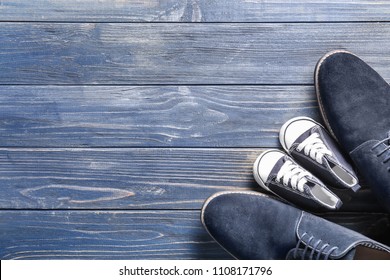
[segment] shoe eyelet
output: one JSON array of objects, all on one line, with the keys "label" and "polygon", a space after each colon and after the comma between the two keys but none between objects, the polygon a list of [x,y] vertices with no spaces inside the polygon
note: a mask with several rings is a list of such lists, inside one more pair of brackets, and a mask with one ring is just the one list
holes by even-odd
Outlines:
[{"label": "shoe eyelet", "polygon": [[287,184],[283,183],[284,186],[287,186]]},{"label": "shoe eyelet", "polygon": [[296,149],[297,152],[301,152],[301,149],[297,148]]}]

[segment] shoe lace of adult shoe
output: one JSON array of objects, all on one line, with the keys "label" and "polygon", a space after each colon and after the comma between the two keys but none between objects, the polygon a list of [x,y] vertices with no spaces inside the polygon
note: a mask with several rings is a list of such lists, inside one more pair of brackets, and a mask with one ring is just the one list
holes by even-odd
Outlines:
[{"label": "shoe lace of adult shoe", "polygon": [[291,186],[294,190],[297,189],[301,192],[303,192],[305,183],[307,183],[307,176],[311,177],[310,173],[306,171],[296,164],[290,161],[286,161],[282,166],[278,173],[277,172],[276,182],[278,182],[278,184],[283,177],[283,186],[287,186],[289,182]]},{"label": "shoe lace of adult shoe", "polygon": [[[308,235],[305,231],[299,239],[296,246],[293,251],[293,259],[297,259],[299,255],[303,261],[303,259],[308,259],[313,260],[316,252],[318,254],[317,255],[315,259],[318,260],[323,256],[324,261],[325,260],[329,259],[330,254],[339,248],[336,246],[329,246],[331,245],[319,239],[317,241],[313,235],[308,238],[306,244],[303,241],[304,238],[308,236]],[[301,245],[303,245],[303,249],[302,247]]]},{"label": "shoe lace of adult shoe", "polygon": [[319,133],[313,133],[301,143],[297,146],[296,150],[299,152],[303,150],[304,150],[304,154],[308,156],[309,155],[312,159],[316,160],[319,164],[322,164],[322,160],[325,155],[327,155],[332,156],[332,152],[329,150],[321,139]]},{"label": "shoe lace of adult shoe", "polygon": [[[388,137],[373,146],[372,149],[373,150],[379,146],[379,145],[384,144],[389,141],[390,141],[390,137]],[[390,151],[390,145],[386,145],[386,148],[381,151],[377,153],[377,157],[379,157],[385,153],[386,152]],[[389,152],[383,161],[383,164],[385,164],[390,161],[390,152]],[[387,168],[388,172],[390,172],[390,167]]]}]

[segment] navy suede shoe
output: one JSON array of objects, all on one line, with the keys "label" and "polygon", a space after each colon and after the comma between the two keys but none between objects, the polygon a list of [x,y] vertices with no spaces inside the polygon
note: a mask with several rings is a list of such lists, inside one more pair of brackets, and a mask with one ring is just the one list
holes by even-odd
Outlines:
[{"label": "navy suede shoe", "polygon": [[201,219],[204,226],[211,236],[228,252],[234,257],[240,259],[263,259],[267,260],[278,259],[390,259],[390,248],[353,231],[298,209],[263,194],[252,192],[222,192],[214,195],[207,200],[202,208]]},{"label": "navy suede shoe", "polygon": [[338,50],[329,53],[320,59],[315,69],[315,87],[321,113],[329,131],[350,156],[354,162],[359,172],[371,188],[382,205],[390,212],[390,86],[380,75],[362,60],[353,54],[342,50]]}]

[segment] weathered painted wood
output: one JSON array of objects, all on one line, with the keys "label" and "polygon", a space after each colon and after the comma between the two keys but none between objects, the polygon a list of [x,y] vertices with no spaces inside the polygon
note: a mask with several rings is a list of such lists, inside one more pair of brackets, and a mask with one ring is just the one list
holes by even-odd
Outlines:
[{"label": "weathered painted wood", "polygon": [[0,149],[0,208],[17,208],[54,209],[59,208],[82,209],[199,209],[207,197],[220,190],[243,189],[249,189],[255,186],[251,172],[251,165],[260,150],[214,149]]},{"label": "weathered painted wood", "polygon": [[199,211],[140,211],[136,212],[124,211],[0,211],[0,259],[142,259],[226,259],[231,257],[220,248],[206,232],[201,224]]},{"label": "weathered painted wood", "polygon": [[[216,244],[203,228],[201,224],[199,211],[0,211],[0,259],[227,259],[231,258],[223,249]],[[389,214],[339,214],[335,216],[324,215],[324,217],[340,224],[361,232],[382,242],[389,244]]]},{"label": "weathered painted wood", "polygon": [[389,1],[365,1],[361,0],[345,1],[305,0],[307,1],[251,0],[157,0],[152,1],[148,0],[139,1],[125,0],[117,1],[103,0],[50,0],[14,1],[0,1],[0,20],[25,21],[78,21],[101,22],[132,22],[136,21],[159,22],[269,22],[282,22],[291,21],[295,22],[314,21],[380,21],[389,19],[390,5]]},{"label": "weathered painted wood", "polygon": [[384,77],[390,80],[389,56],[390,42],[390,23],[324,23],[310,24],[304,23],[222,24],[134,23],[130,24],[78,23],[69,24],[47,23],[0,23],[0,84],[240,84],[313,84],[313,70],[318,59],[328,51],[335,49],[344,48],[356,53],[378,70]]},{"label": "weathered painted wood", "polygon": [[279,147],[278,132],[283,122],[295,116],[304,115],[320,120],[313,86],[144,86],[128,87],[106,86],[0,86],[0,146],[15,147],[148,147],[154,146],[197,147]]},{"label": "weathered painted wood", "polygon": [[[7,209],[200,209],[204,201],[215,192],[227,190],[262,190],[254,181],[252,173],[253,163],[262,150],[256,149],[165,149],[158,148],[114,149],[9,149],[1,148],[0,153],[0,208]],[[344,203],[342,211],[383,212],[368,188],[355,193],[348,191],[339,192]]]},{"label": "weathered painted wood", "polygon": [[[295,1],[282,4],[277,0],[257,1],[236,0],[142,1],[59,0],[15,1],[0,1],[0,84],[20,86],[0,86],[0,209],[0,225],[0,259],[224,259],[231,258],[207,234],[200,224],[199,210],[205,199],[217,191],[228,190],[260,190],[252,177],[252,163],[262,149],[253,147],[277,147],[277,131],[284,120],[297,115],[307,115],[319,119],[312,83],[312,73],[316,62],[328,49],[345,48],[357,53],[390,81],[389,61],[390,2],[342,1],[331,3],[321,0]],[[327,213],[322,216],[390,245],[390,222],[367,187],[355,194],[345,191],[336,191],[345,203],[342,210],[352,213]],[[226,22],[211,24],[182,24],[174,22]],[[355,23],[319,23],[325,21],[340,22],[351,21]],[[46,84],[62,84],[68,86],[46,86]],[[156,85],[126,87],[118,85]]]}]

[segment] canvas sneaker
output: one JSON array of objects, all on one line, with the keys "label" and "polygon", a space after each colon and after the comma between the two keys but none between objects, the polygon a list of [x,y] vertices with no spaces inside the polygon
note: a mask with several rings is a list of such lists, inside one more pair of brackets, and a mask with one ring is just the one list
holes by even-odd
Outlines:
[{"label": "canvas sneaker", "polygon": [[254,177],[257,183],[266,190],[271,192],[289,202],[306,209],[317,210],[335,210],[340,208],[342,204],[341,199],[332,192],[316,177],[294,161],[290,156],[278,150],[271,149],[264,152],[256,159],[253,168]]},{"label": "canvas sneaker", "polygon": [[322,125],[310,118],[306,117],[297,117],[289,120],[282,126],[279,135],[279,139],[281,144],[287,153],[293,157],[296,161],[315,175],[325,183],[333,187],[345,189],[350,189],[356,192],[360,187],[357,176],[352,166],[342,153],[337,144]]}]

